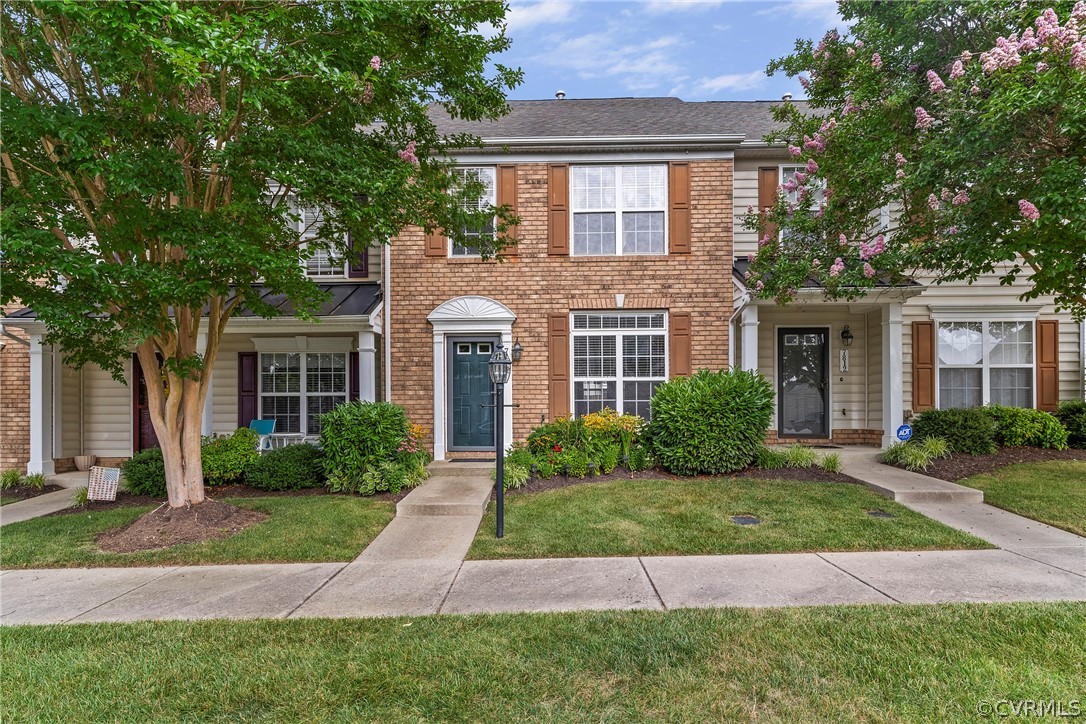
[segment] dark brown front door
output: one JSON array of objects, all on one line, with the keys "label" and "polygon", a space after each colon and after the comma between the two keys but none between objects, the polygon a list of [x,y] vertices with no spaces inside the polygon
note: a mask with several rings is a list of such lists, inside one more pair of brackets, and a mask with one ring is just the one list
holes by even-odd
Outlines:
[{"label": "dark brown front door", "polygon": [[135,372],[136,382],[134,393],[134,418],[133,423],[135,451],[160,446],[152,424],[149,408],[146,382],[143,370],[137,356],[133,354],[133,363]]}]

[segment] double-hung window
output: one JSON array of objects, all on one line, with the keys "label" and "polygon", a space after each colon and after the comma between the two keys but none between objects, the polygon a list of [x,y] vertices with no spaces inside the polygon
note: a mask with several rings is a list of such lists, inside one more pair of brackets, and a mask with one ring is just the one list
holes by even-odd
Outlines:
[{"label": "double-hung window", "polygon": [[301,255],[308,277],[345,277],[346,273],[344,260],[337,257],[331,252],[331,245],[320,237],[318,232],[323,221],[323,216],[319,209],[300,207],[295,200],[291,199],[291,212],[296,218],[295,225],[301,239]]},{"label": "double-hung window", "polygon": [[580,416],[606,408],[650,419],[650,402],[656,387],[667,379],[667,335],[666,316],[662,311],[619,313],[576,313],[572,315],[573,404],[574,414]]},{"label": "double-hung window", "polygon": [[666,249],[668,167],[662,164],[617,166],[572,166],[571,174],[573,255],[663,255]]},{"label": "double-hung window", "polygon": [[319,416],[346,401],[348,381],[347,367],[349,358],[346,353],[319,352],[315,353],[286,352],[282,353],[260,353],[260,418],[276,420],[275,434],[317,435],[320,431]]},{"label": "double-hung window", "polygon": [[[496,176],[494,167],[460,167],[455,170],[455,174],[462,185],[472,181],[482,184],[482,192],[477,196],[465,199],[462,204],[466,211],[477,211],[496,206]],[[454,241],[451,245],[450,256],[457,257],[472,257],[480,255],[478,244],[472,244],[470,240],[485,235],[492,236],[495,232],[495,219],[491,216],[482,227],[465,229],[464,233],[467,238],[464,244]]]},{"label": "double-hung window", "polygon": [[939,387],[939,406],[943,408],[958,407],[974,407],[990,404],[1018,407],[1032,407],[1034,395],[1034,346],[1033,321],[981,321],[939,322],[937,339]]}]

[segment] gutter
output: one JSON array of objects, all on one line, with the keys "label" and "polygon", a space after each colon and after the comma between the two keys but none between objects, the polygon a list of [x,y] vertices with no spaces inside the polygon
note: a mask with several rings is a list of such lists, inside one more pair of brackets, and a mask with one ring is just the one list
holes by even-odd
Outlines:
[{"label": "gutter", "polygon": [[383,315],[382,348],[384,360],[383,372],[384,382],[384,402],[391,402],[392,387],[391,382],[391,346],[390,342],[391,320],[391,242],[385,242],[383,250],[383,257],[382,274],[383,278],[382,293]]},{"label": "gutter", "polygon": [[[16,336],[6,329],[5,324],[0,324],[0,336],[11,340],[21,345],[29,348],[30,344],[28,341]],[[6,343],[0,340],[0,348],[4,347]]]}]

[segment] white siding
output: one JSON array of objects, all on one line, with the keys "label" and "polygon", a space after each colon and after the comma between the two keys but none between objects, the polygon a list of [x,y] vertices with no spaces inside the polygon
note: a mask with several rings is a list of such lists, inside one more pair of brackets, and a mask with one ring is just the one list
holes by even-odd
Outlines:
[{"label": "white siding", "polygon": [[80,434],[80,407],[81,403],[80,372],[62,364],[60,375],[60,412],[61,410],[59,457],[71,457],[80,454],[81,443]]},{"label": "white siding", "polygon": [[[734,249],[734,257],[744,257],[757,251],[757,233],[743,229],[743,222],[749,205],[758,210],[758,167],[778,165],[778,161],[770,159],[764,160],[742,159],[736,158],[734,166],[733,187]],[[787,160],[782,157],[779,162]]]},{"label": "white siding", "polygon": [[[102,457],[126,457],[132,454],[132,424],[133,410],[131,393],[128,385],[119,383],[106,372],[95,365],[87,365],[84,369],[83,379],[84,423],[84,452]],[[131,380],[132,362],[130,358],[124,362],[125,378]]]},{"label": "white siding", "polygon": [[883,409],[882,350],[883,331],[881,310],[876,310],[866,314],[866,326],[868,342],[867,347],[868,354],[867,375],[867,429],[882,429],[883,425],[882,413]]}]

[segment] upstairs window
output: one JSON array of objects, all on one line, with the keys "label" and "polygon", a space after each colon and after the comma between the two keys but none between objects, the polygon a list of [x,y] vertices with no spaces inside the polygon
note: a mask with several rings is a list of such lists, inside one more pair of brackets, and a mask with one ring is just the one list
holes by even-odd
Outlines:
[{"label": "upstairs window", "polygon": [[[463,209],[470,211],[478,211],[496,206],[496,176],[494,167],[463,167],[455,169],[455,174],[463,185],[472,181],[481,183],[483,187],[482,192],[476,197],[464,200]],[[470,240],[485,235],[492,236],[495,232],[495,220],[492,216],[482,227],[464,229],[464,233],[467,238],[466,243],[452,242],[449,256],[458,257],[475,257],[480,256],[478,244],[472,244]]]},{"label": "upstairs window", "polygon": [[667,207],[667,165],[606,166],[575,166],[571,169],[573,255],[663,255],[666,249]]},{"label": "upstairs window", "polygon": [[302,260],[308,276],[319,278],[348,276],[344,260],[337,257],[330,251],[329,246],[319,235],[319,230],[323,220],[322,212],[313,208],[301,208],[293,198],[290,202],[291,213],[297,216],[296,229],[300,234],[302,243],[300,249]]}]

